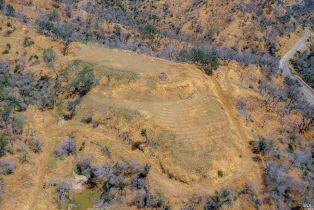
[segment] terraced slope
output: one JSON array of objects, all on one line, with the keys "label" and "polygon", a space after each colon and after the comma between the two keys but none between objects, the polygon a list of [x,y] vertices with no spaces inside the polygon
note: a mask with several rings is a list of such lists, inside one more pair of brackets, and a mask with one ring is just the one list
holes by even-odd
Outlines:
[{"label": "terraced slope", "polygon": [[[240,158],[246,153],[245,142],[248,139],[243,139],[238,130],[243,128],[238,128],[233,122],[226,109],[220,100],[215,90],[213,82],[194,66],[186,64],[175,64],[167,61],[154,58],[145,59],[146,56],[134,54],[130,52],[121,53],[117,51],[107,55],[110,49],[92,46],[93,47],[82,45],[74,47],[77,58],[113,68],[137,72],[141,75],[139,80],[129,85],[117,85],[112,88],[105,87],[101,85],[97,87],[89,94],[85,98],[82,103],[86,110],[98,110],[105,105],[108,106],[117,106],[142,112],[148,116],[159,125],[172,131],[175,135],[175,139],[171,143],[167,142],[167,148],[171,161],[188,173],[193,173],[209,177],[217,177],[217,170],[223,167],[226,171],[226,176],[232,176],[245,170],[249,158]],[[145,81],[148,76],[158,78],[158,74],[162,71],[167,72],[168,76],[168,80],[164,82],[157,82],[152,91],[145,90]],[[175,91],[178,95],[174,95]]]}]

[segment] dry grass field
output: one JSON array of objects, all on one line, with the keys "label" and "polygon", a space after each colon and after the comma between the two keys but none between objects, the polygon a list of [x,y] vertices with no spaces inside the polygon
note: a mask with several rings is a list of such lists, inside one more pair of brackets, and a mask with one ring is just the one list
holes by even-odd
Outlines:
[{"label": "dry grass field", "polygon": [[[162,190],[170,200],[179,205],[181,200],[187,200],[194,195],[213,192],[224,186],[241,183],[251,179],[256,179],[256,171],[258,167],[249,156],[250,152],[247,146],[250,134],[249,130],[245,128],[230,101],[224,97],[224,92],[229,92],[232,88],[224,91],[218,83],[191,64],[181,64],[161,59],[141,55],[131,52],[106,48],[101,46],[72,43],[70,52],[61,63],[71,59],[77,59],[92,63],[99,78],[99,83],[83,99],[73,120],[69,121],[59,120],[57,110],[42,112],[30,108],[25,114],[27,121],[26,127],[35,130],[37,135],[44,140],[44,148],[42,153],[34,158],[31,165],[19,167],[17,174],[10,177],[6,180],[8,185],[17,187],[8,190],[5,195],[3,208],[28,209],[43,209],[54,204],[54,200],[47,190],[42,188],[43,184],[51,178],[57,178],[73,179],[72,168],[71,164],[74,160],[70,157],[63,161],[54,159],[53,150],[57,143],[69,133],[74,133],[78,145],[86,141],[86,151],[94,155],[97,161],[103,160],[96,146],[89,142],[94,141],[110,146],[116,158],[122,158],[129,161],[135,159],[140,162],[152,164],[153,171],[149,178],[153,188]],[[126,129],[132,133],[137,140],[144,140],[140,133],[143,128],[147,129],[148,135],[154,139],[159,146],[153,151],[138,152],[132,150],[129,145],[117,140],[117,129]],[[88,127],[79,121],[85,116],[92,115],[101,119],[109,113],[115,113],[117,117],[115,123],[104,124],[95,129]],[[158,74],[164,71],[168,76],[167,81],[159,81]],[[41,37],[32,34],[37,45],[41,45]],[[22,40],[23,36],[17,30],[14,40]],[[223,171],[224,177],[217,177],[217,170]],[[54,49],[58,49],[58,43],[49,42]],[[2,39],[2,44],[10,41]],[[22,41],[14,41],[16,45]],[[14,200],[6,199],[14,196]],[[127,116],[128,120],[123,120]]]},{"label": "dry grass field", "polygon": [[[0,210],[43,210],[66,209],[80,210],[105,209],[146,209],[179,210],[252,209],[271,210],[296,208],[313,197],[311,157],[314,145],[313,113],[298,90],[297,83],[284,78],[275,64],[285,54],[303,34],[303,28],[294,22],[296,18],[288,15],[285,5],[277,3],[245,1],[146,1],[141,5],[132,1],[23,1],[13,0],[0,11]],[[284,1],[293,6],[296,1]],[[313,16],[306,13],[302,18]]]}]

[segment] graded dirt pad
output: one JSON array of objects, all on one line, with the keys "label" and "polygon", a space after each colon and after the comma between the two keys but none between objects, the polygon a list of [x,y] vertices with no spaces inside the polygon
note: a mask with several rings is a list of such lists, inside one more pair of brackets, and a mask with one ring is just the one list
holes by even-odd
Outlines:
[{"label": "graded dirt pad", "polygon": [[[230,114],[231,112],[221,100],[216,88],[217,84],[210,78],[194,66],[189,64],[181,64],[137,54],[132,52],[108,49],[96,45],[92,46],[80,44],[74,44],[72,50],[78,59],[91,62],[97,65],[99,73],[107,68],[111,68],[117,71],[134,72],[140,74],[138,79],[129,83],[116,82],[112,87],[101,83],[82,100],[82,107],[87,110],[96,112],[107,106],[119,107],[138,111],[146,116],[159,126],[172,131],[176,137],[172,139],[161,139],[159,143],[164,152],[168,155],[167,159],[182,171],[176,175],[184,174],[190,176],[192,180],[200,182],[203,178],[211,180],[208,186],[212,186],[247,171],[251,164],[251,158],[245,158],[249,152],[247,148],[248,140],[241,126]],[[169,78],[165,81],[158,81],[159,72],[166,72]],[[217,179],[217,170],[224,170],[224,178]],[[152,82],[155,85],[149,86]]]}]

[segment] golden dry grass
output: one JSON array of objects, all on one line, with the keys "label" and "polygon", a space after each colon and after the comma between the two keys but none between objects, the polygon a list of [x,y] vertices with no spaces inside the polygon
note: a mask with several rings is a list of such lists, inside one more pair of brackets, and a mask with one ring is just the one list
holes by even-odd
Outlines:
[{"label": "golden dry grass", "polygon": [[[95,67],[95,71],[100,81],[83,99],[73,120],[67,121],[58,119],[57,109],[45,112],[38,111],[34,108],[30,108],[25,114],[27,121],[26,127],[34,129],[38,132],[38,137],[44,140],[44,148],[41,154],[31,156],[32,162],[25,165],[19,164],[15,175],[5,177],[6,186],[10,186],[6,191],[2,208],[7,209],[57,209],[53,190],[41,188],[48,179],[73,179],[72,173],[76,157],[70,157],[60,161],[54,157],[53,152],[55,145],[65,138],[67,134],[74,133],[78,147],[86,141],[85,150],[78,153],[78,157],[87,154],[92,154],[97,162],[107,161],[98,148],[90,141],[96,141],[111,148],[114,159],[136,160],[141,163],[148,163],[152,165],[152,170],[148,178],[152,189],[163,191],[176,209],[193,196],[198,195],[209,194],[222,187],[233,185],[240,185],[249,180],[259,180],[258,165],[251,160],[249,148],[246,147],[251,134],[234,109],[234,101],[230,95],[234,90],[230,80],[226,78],[218,81],[215,77],[208,77],[193,65],[183,64],[137,54],[133,52],[111,49],[96,45],[87,45],[79,43],[72,43],[69,56],[64,57],[60,54],[62,45],[30,31],[30,35],[35,40],[35,45],[28,49],[28,54],[32,51],[37,52],[44,48],[52,46],[58,54],[57,64],[61,66],[70,60],[77,59],[92,63]],[[118,131],[130,131],[136,141],[144,141],[140,133],[143,128],[147,129],[149,137],[155,140],[159,145],[156,149],[146,149],[142,152],[138,150],[132,150],[131,146],[117,138]],[[106,121],[95,129],[80,122],[82,117],[92,114],[95,119],[103,120],[107,113],[114,115],[113,121]],[[22,28],[11,34],[15,50],[22,51],[21,43],[25,35]],[[159,72],[166,72],[168,76],[167,80],[163,82],[159,81],[158,76]],[[49,72],[45,65],[42,63],[34,68]],[[0,43],[10,42],[10,37],[1,37]],[[224,171],[224,177],[218,178],[217,173],[218,169]],[[42,71],[33,71],[39,75]],[[222,80],[226,84],[219,84]]]}]

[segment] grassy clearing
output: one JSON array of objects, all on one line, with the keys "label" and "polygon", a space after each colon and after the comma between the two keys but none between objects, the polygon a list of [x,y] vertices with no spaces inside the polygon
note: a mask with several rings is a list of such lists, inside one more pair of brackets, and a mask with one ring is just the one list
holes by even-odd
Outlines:
[{"label": "grassy clearing", "polygon": [[134,110],[126,109],[128,108],[114,107],[109,107],[109,110],[114,113],[115,113],[115,115],[119,118],[126,119],[124,120],[130,121],[134,119],[134,118],[141,117],[141,115],[138,111]]},{"label": "grassy clearing", "polygon": [[55,109],[54,122],[57,123],[64,118],[65,113],[61,105],[62,104],[57,104],[57,105]]},{"label": "grassy clearing", "polygon": [[88,209],[93,207],[93,203],[97,198],[97,193],[95,191],[89,190],[85,190],[84,192],[77,194],[74,195],[74,203],[76,204],[74,208],[74,210],[83,210]]},{"label": "grassy clearing", "polygon": [[57,163],[59,159],[55,154],[52,154],[52,156],[49,163],[49,169],[51,169],[52,170],[56,168],[57,164]]},{"label": "grassy clearing", "polygon": [[126,70],[118,69],[114,69],[102,66],[101,67],[97,67],[97,73],[99,74],[98,76],[102,77],[104,76],[108,78],[108,79],[110,83],[110,80],[124,81],[128,81],[129,82],[138,80],[140,76],[138,73]]},{"label": "grassy clearing", "polygon": [[76,67],[81,67],[91,69],[93,69],[97,77],[98,78],[107,77],[108,81],[107,85],[108,84],[109,84],[111,80],[121,81],[125,81],[129,82],[138,80],[140,77],[139,73],[134,72],[126,70],[120,69],[115,69],[104,66],[98,65],[94,63],[81,60],[74,60],[73,62],[72,60],[72,65]]}]

